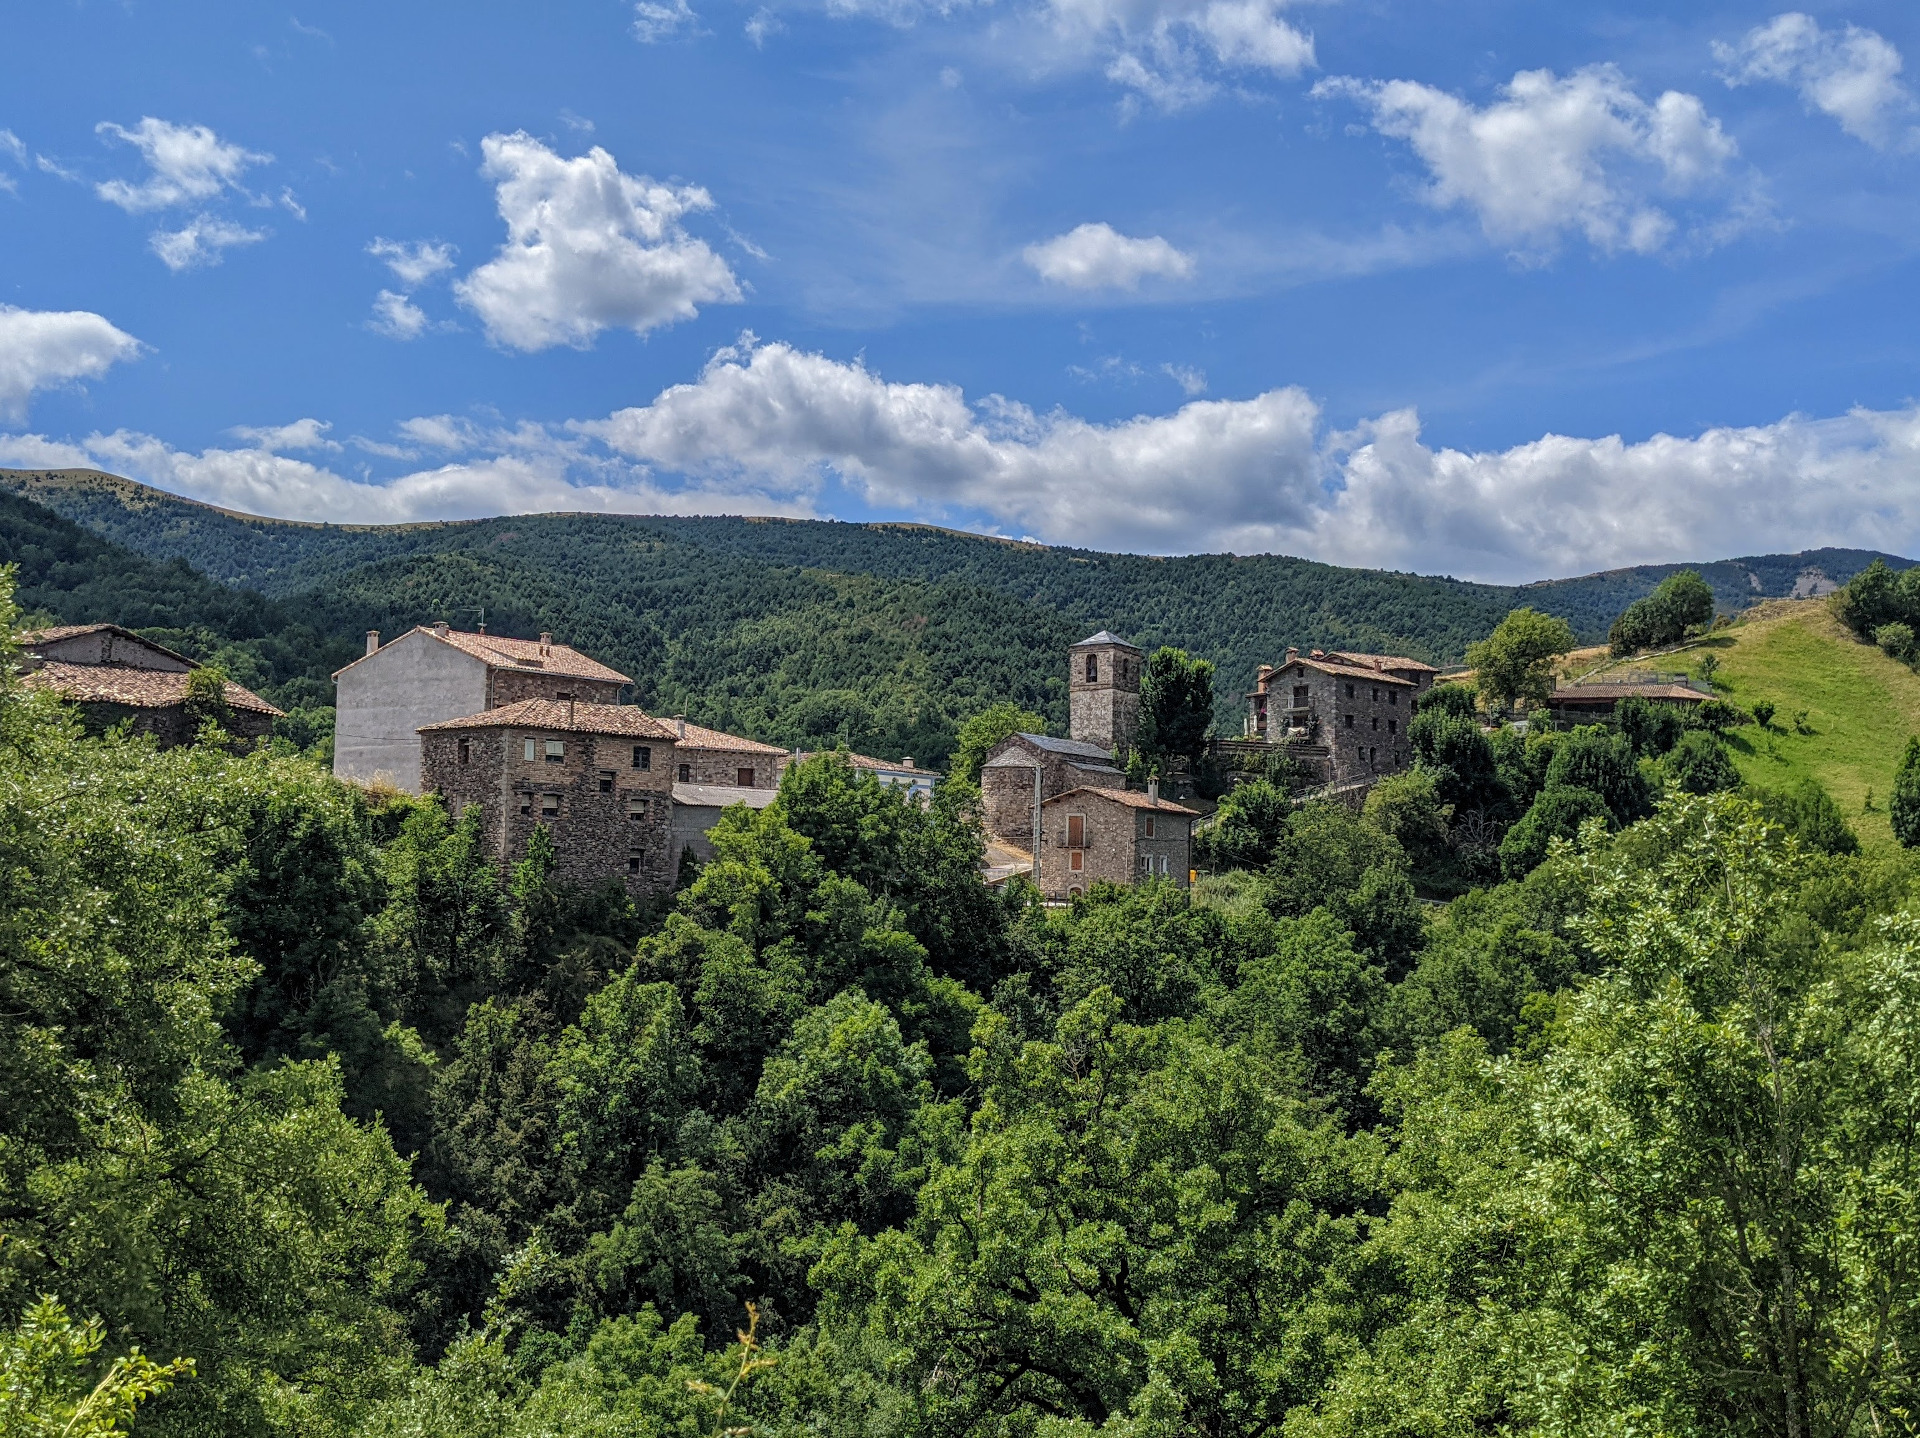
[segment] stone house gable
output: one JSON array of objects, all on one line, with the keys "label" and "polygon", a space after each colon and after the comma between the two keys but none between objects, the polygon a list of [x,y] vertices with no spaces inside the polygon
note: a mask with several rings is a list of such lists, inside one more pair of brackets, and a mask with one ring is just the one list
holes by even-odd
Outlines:
[{"label": "stone house gable", "polygon": [[1003,845],[1031,853],[1033,837],[1036,769],[1039,775],[1039,801],[1082,787],[1125,789],[1125,775],[1113,766],[1110,752],[1093,743],[1033,734],[1015,734],[991,751],[981,769],[983,824],[989,836]]},{"label": "stone house gable", "polygon": [[792,755],[781,747],[693,724],[680,717],[664,721],[675,731],[676,757],[675,782],[687,784],[744,788],[776,788]]},{"label": "stone house gable", "polygon": [[1042,840],[1038,855],[1038,885],[1046,899],[1060,901],[1085,892],[1095,882],[1130,884],[1163,878],[1184,888],[1190,886],[1192,825],[1200,817],[1195,811],[1159,798],[1155,793],[1083,787],[1051,798],[1042,804]]}]

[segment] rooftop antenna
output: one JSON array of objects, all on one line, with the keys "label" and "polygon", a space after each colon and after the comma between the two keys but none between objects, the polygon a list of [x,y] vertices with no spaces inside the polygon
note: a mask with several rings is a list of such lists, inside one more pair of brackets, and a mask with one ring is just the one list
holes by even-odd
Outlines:
[{"label": "rooftop antenna", "polygon": [[484,614],[484,607],[481,607],[479,613],[478,633],[484,636],[486,632]]}]

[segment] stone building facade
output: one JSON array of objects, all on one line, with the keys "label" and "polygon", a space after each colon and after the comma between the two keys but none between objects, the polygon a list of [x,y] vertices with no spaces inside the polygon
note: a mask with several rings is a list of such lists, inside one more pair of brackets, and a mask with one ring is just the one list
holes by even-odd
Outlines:
[{"label": "stone building facade", "polygon": [[335,775],[363,783],[383,781],[410,792],[424,792],[420,730],[431,725],[530,700],[616,705],[629,678],[543,633],[537,640],[452,630],[446,623],[417,627],[383,645],[378,631],[369,631],[364,657],[336,672]]},{"label": "stone building facade", "polygon": [[[201,667],[196,661],[112,623],[42,629],[21,635],[24,683],[51,690],[75,705],[88,732],[97,733],[124,722],[135,733],[150,736],[163,748],[194,742],[203,717],[189,700],[190,675]],[[234,738],[249,744],[269,735],[281,711],[231,679],[224,684],[222,726]]]},{"label": "stone building facade", "polygon": [[588,887],[618,877],[637,899],[669,891],[677,876],[679,855],[674,839],[675,732],[671,726],[631,706],[534,699],[421,727],[419,732],[423,791],[440,793],[455,816],[479,804],[486,844],[504,875],[521,858],[536,827],[549,829],[557,856],[557,876],[564,882]]},{"label": "stone building facade", "polygon": [[1124,763],[1137,734],[1143,650],[1103,630],[1069,649],[1069,733],[1072,739],[1097,746],[1105,751],[1116,751]]},{"label": "stone building facade", "polygon": [[675,781],[684,784],[745,788],[776,788],[792,756],[783,748],[696,725],[678,717],[665,721],[675,732],[676,762]]},{"label": "stone building facade", "polygon": [[1418,696],[1431,689],[1436,669],[1411,658],[1315,650],[1305,656],[1291,648],[1281,666],[1261,665],[1255,687],[1248,695],[1247,738],[1276,743],[1291,740],[1326,751],[1324,782],[1338,783],[1396,772],[1410,766],[1413,756],[1407,733]]},{"label": "stone building facade", "polygon": [[996,747],[983,764],[980,777],[984,828],[999,843],[1031,854],[1036,805],[1063,793],[1087,787],[1120,790],[1126,787],[1125,774],[1112,764],[1110,752],[1095,744],[1020,732]]},{"label": "stone building facade", "polygon": [[1183,888],[1190,886],[1192,829],[1197,812],[1162,799],[1151,786],[1147,792],[1094,788],[1076,789],[1043,801],[1042,840],[1038,854],[1038,886],[1047,900],[1062,901],[1083,893],[1095,882],[1131,884],[1162,878]]}]

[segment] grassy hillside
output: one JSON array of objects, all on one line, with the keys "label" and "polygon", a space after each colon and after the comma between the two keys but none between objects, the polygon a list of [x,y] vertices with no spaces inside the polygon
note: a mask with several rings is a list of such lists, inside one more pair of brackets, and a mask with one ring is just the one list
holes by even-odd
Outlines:
[{"label": "grassy hillside", "polygon": [[[1720,661],[1714,681],[1727,698],[1745,709],[1765,698],[1778,709],[1768,733],[1746,725],[1730,734],[1732,752],[1744,778],[1775,787],[1810,776],[1832,792],[1864,844],[1891,846],[1886,799],[1909,736],[1920,732],[1920,674],[1860,641],[1839,624],[1824,601],[1779,601],[1758,607],[1733,626],[1654,664],[1665,669],[1694,668],[1703,654],[1714,653]],[[1808,734],[1795,732],[1794,715],[1804,709]],[[1874,809],[1863,808],[1871,789]],[[1634,668],[1630,660],[1614,668]]]}]

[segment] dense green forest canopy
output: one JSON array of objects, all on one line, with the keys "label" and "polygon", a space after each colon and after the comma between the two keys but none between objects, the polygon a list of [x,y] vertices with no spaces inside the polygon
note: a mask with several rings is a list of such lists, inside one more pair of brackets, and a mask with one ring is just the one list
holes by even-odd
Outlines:
[{"label": "dense green forest canopy", "polygon": [[[0,484],[151,560],[183,560],[217,582],[262,591],[325,632],[336,653],[369,626],[392,631],[436,620],[526,634],[550,630],[636,677],[638,702],[788,745],[845,742],[860,750],[939,761],[951,750],[959,721],[999,699],[1064,722],[1063,647],[1107,627],[1148,649],[1176,646],[1217,665],[1217,728],[1236,734],[1255,669],[1293,645],[1399,653],[1452,664],[1514,607],[1528,606],[1566,620],[1584,643],[1602,640],[1618,613],[1680,566],[1651,566],[1516,588],[1333,566],[1274,555],[1157,558],[1045,547],[914,525],[756,519],[549,515],[380,528],[293,524],[220,511],[107,475],[81,471],[0,471]],[[1724,610],[1790,592],[1809,568],[1841,583],[1875,558],[1866,552],[1825,550],[1697,565]]]},{"label": "dense green forest canopy", "polygon": [[[478,814],[344,786],[285,743],[236,753],[217,731],[165,753],[116,731],[97,738],[0,667],[0,1417],[14,1430],[203,1438],[500,1438],[857,1433],[879,1438],[1169,1438],[1727,1433],[1835,1438],[1911,1430],[1920,1320],[1920,933],[1907,854],[1861,854],[1829,799],[1668,782],[1671,756],[1722,742],[1638,710],[1615,728],[1485,734],[1456,694],[1419,716],[1419,768],[1375,789],[1363,814],[1248,784],[1223,807],[1213,879],[1106,888],[1054,909],[1021,885],[987,888],[966,785],[919,806],[830,754],[790,768],[775,805],[722,818],[713,857],[655,905],[559,886],[542,837],[503,875],[479,844]],[[1497,841],[1539,812],[1526,853]]]}]

